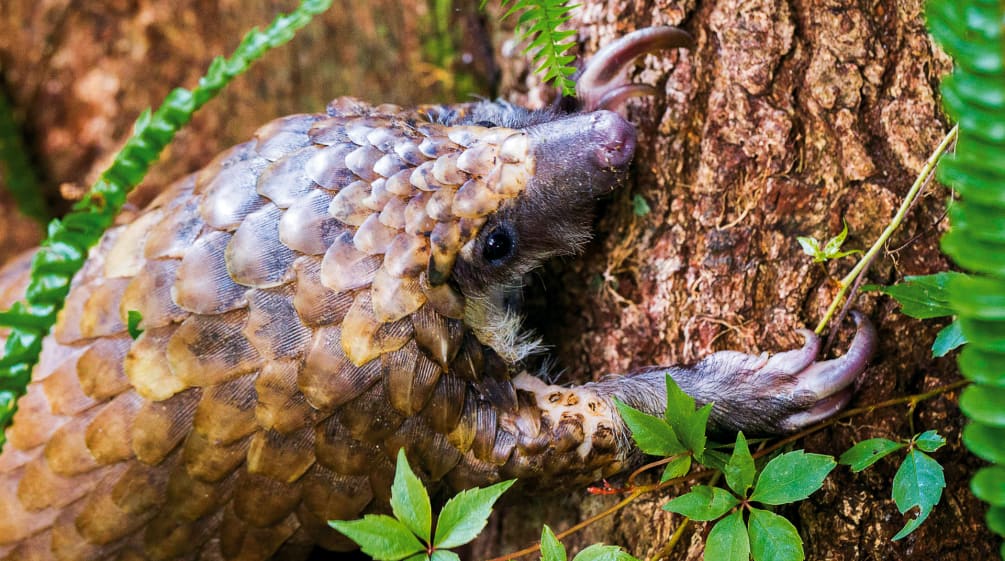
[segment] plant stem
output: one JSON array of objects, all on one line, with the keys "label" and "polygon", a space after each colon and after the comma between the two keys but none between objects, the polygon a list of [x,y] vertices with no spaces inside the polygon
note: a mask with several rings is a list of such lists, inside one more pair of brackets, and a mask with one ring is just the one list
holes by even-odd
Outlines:
[{"label": "plant stem", "polygon": [[819,335],[823,331],[841,304],[846,294],[856,279],[885,245],[896,229],[900,226],[909,210],[930,178],[940,158],[955,141],[958,135],[958,125],[953,127],[929,157],[894,217],[876,241],[847,275],[839,281],[839,290],[832,301],[827,311],[814,331]]}]

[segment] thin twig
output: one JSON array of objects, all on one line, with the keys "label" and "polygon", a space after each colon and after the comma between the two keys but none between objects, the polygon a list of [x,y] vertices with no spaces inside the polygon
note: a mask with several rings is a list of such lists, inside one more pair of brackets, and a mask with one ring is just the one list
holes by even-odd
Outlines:
[{"label": "thin twig", "polygon": [[896,214],[879,237],[851,271],[839,281],[839,289],[827,311],[814,331],[819,335],[823,331],[842,303],[846,294],[857,277],[862,274],[866,267],[885,245],[894,232],[901,224],[933,172],[940,158],[955,141],[958,135],[958,126],[954,126],[930,156],[903,201]]}]

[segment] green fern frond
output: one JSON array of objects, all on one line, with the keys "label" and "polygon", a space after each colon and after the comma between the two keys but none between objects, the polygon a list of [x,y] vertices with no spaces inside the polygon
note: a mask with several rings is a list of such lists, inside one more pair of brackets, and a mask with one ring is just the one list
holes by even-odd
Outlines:
[{"label": "green fern frond", "polygon": [[248,32],[229,60],[218,56],[192,91],[177,87],[155,112],[146,111],[137,119],[133,135],[118,154],[110,168],[104,172],[85,197],[61,220],[54,220],[49,224],[48,235],[32,262],[31,281],[26,293],[26,302],[18,302],[10,310],[0,313],[0,324],[12,327],[0,365],[0,448],[6,440],[1,430],[8,425],[15,411],[17,398],[24,393],[32,368],[38,361],[42,340],[52,327],[69,291],[71,279],[84,263],[89,250],[100,238],[125,203],[128,192],[139,183],[179,129],[190,120],[194,112],[215,96],[225,86],[269,50],[286,43],[315,16],[331,7],[331,0],[303,0],[299,7],[289,14],[278,16],[265,31],[254,29]]},{"label": "green fern frond", "polygon": [[570,4],[565,0],[501,0],[501,7],[506,10],[503,19],[520,12],[517,24],[517,31],[520,39],[529,42],[524,52],[531,53],[532,59],[538,66],[535,72],[543,75],[545,82],[551,82],[559,87],[564,95],[575,95],[575,83],[570,77],[577,71],[571,64],[576,58],[568,53],[575,45],[575,31],[561,30],[561,26],[571,19],[571,12],[580,5]]},{"label": "green fern frond", "polygon": [[[930,32],[955,61],[954,72],[942,81],[943,104],[947,112],[958,121],[959,137],[955,154],[941,160],[938,178],[956,189],[962,199],[950,211],[951,229],[942,239],[943,250],[958,264],[974,274],[954,278],[947,286],[950,306],[957,314],[961,332],[968,342],[959,357],[960,371],[974,383],[960,395],[960,408],[970,421],[963,433],[963,441],[972,452],[994,465],[979,470],[970,484],[974,494],[991,505],[987,517],[989,527],[1000,535],[1005,535],[1005,451],[1001,444],[1005,436],[1005,228],[1005,81],[1005,3],[985,0],[931,0],[926,7]],[[1005,545],[1000,553],[1005,557]]]}]

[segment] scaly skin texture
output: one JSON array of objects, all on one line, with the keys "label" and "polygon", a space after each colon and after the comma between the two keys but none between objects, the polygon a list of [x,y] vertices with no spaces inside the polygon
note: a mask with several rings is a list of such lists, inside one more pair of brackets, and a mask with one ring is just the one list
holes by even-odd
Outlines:
[{"label": "scaly skin texture", "polygon": [[[638,456],[611,400],[615,396],[652,413],[662,409],[666,373],[701,402],[716,401],[713,421],[719,428],[783,432],[824,417],[842,405],[872,351],[874,335],[864,318],[850,350],[840,359],[814,364],[818,341],[810,334],[805,348],[769,358],[719,352],[691,368],[659,368],[570,389],[548,384],[522,370],[522,360],[538,348],[519,331],[511,296],[521,277],[549,256],[574,252],[588,236],[592,201],[618,184],[634,152],[634,129],[618,115],[599,107],[616,108],[625,97],[649,90],[617,80],[615,71],[641,52],[684,45],[683,35],[664,27],[632,35],[599,54],[580,85],[584,111],[572,115],[526,111],[497,102],[411,109],[338,99],[321,115],[295,115],[267,124],[249,141],[223,153],[204,169],[174,184],[133,220],[108,232],[79,273],[0,454],[0,556],[4,559],[301,559],[316,545],[337,550],[354,547],[325,521],[387,511],[395,455],[402,447],[424,481],[463,488],[518,476],[531,487],[582,484],[618,472]],[[26,259],[0,273],[0,298],[9,302],[23,289]],[[143,333],[134,341],[126,331],[127,313],[141,313]]]}]

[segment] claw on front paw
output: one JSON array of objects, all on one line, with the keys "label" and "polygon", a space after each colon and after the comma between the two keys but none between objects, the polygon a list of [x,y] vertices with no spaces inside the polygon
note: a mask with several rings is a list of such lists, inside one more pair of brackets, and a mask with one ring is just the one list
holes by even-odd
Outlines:
[{"label": "claw on front paw", "polygon": [[730,351],[715,353],[701,362],[691,371],[684,372],[680,385],[689,387],[706,402],[715,402],[712,418],[720,428],[760,433],[784,433],[791,432],[828,417],[840,410],[851,399],[854,382],[865,369],[876,348],[876,332],[870,321],[861,313],[854,311],[852,316],[857,324],[856,334],[848,350],[843,356],[831,360],[815,361],[821,345],[819,339],[812,331],[800,330],[806,341],[801,348],[776,354],[767,358]]}]

